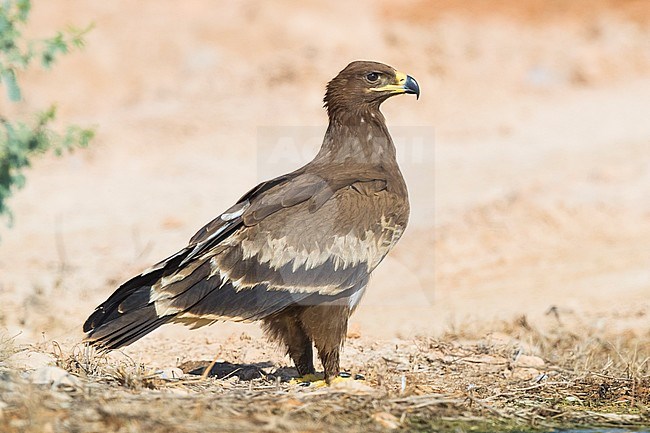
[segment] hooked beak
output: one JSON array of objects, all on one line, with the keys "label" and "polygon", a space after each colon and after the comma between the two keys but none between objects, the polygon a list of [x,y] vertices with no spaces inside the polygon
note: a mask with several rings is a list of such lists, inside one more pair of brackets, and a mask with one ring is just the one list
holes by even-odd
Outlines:
[{"label": "hooked beak", "polygon": [[388,92],[391,94],[415,94],[417,99],[419,99],[420,91],[419,85],[416,80],[412,77],[402,72],[396,71],[395,83],[388,84],[383,86],[370,89],[371,91]]},{"label": "hooked beak", "polygon": [[404,84],[405,93],[410,94],[415,94],[416,96],[416,100],[419,99],[420,91],[419,85],[418,84],[416,80],[412,77],[408,75],[407,74],[406,79],[406,80]]}]

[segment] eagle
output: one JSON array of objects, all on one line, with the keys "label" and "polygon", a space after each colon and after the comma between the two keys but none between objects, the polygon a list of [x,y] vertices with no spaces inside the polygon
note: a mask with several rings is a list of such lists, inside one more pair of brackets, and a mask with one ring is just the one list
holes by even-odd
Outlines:
[{"label": "eagle", "polygon": [[320,150],[310,162],[294,171],[261,183],[242,196],[235,204],[199,230],[184,248],[124,283],[88,317],[83,326],[87,343],[103,351],[112,350],[131,344],[165,323],[179,323],[195,328],[225,320],[245,322],[260,321],[268,338],[285,347],[300,376],[314,374],[313,345],[317,351],[327,383],[340,374],[340,352],[346,337],[349,317],[358,305],[373,271],[401,237],[410,215],[407,188],[396,159],[396,150],[379,107],[386,99],[399,94],[414,94],[419,98],[420,89],[415,79],[385,64],[369,61],[353,61],[327,84],[324,102],[329,122]]}]

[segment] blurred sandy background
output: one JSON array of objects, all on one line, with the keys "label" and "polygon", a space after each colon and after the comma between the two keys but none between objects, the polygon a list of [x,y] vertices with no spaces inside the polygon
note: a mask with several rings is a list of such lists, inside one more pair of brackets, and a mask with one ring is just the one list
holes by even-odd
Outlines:
[{"label": "blurred sandy background", "polygon": [[[373,337],[434,333],[468,322],[480,323],[521,314],[542,316],[554,305],[561,316],[620,317],[606,324],[647,334],[650,311],[650,7],[645,0],[563,0],[291,2],[231,1],[35,1],[29,34],[42,38],[71,23],[79,27],[95,22],[85,50],[64,57],[51,72],[34,71],[22,77],[26,100],[17,106],[0,103],[3,114],[30,112],[57,101],[62,122],[97,126],[97,136],[90,148],[62,158],[43,157],[28,174],[28,185],[9,202],[17,218],[13,228],[0,227],[0,332],[29,342],[47,339],[78,341],[83,320],[120,282],[184,246],[192,234],[266,176],[281,173],[271,161],[267,134],[323,134],[328,120],[321,104],[325,83],[353,59],[370,59],[385,62],[416,77],[423,91],[420,100],[404,96],[391,99],[382,107],[390,128],[408,139],[400,157],[412,197],[412,222],[400,244],[376,272],[363,303],[351,321],[354,332]],[[220,339],[243,331],[258,335],[257,325],[222,324],[190,333],[181,327],[162,327],[145,345],[164,338]],[[308,140],[300,150],[303,156],[315,153],[318,140]]]}]

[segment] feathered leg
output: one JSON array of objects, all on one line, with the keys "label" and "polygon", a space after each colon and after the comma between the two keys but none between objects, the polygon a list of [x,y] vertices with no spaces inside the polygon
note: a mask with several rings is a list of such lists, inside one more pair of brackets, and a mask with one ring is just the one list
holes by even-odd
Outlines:
[{"label": "feathered leg", "polygon": [[350,310],[347,305],[333,305],[332,304],[307,307],[300,316],[300,319],[307,334],[312,338],[317,349],[319,357],[324,368],[325,381],[329,384],[333,378],[337,377],[340,372],[340,366],[339,353],[346,337],[348,320]]},{"label": "feathered leg", "polygon": [[281,314],[271,318],[265,319],[264,323],[266,331],[272,339],[281,342],[286,346],[288,354],[293,361],[299,375],[303,376],[314,373],[312,341],[305,332],[300,322],[294,315],[285,314]]}]

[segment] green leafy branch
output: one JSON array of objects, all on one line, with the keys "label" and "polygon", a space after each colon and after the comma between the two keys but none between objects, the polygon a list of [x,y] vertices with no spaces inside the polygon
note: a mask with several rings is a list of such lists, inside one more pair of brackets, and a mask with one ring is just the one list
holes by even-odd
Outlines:
[{"label": "green leafy branch", "polygon": [[[6,202],[14,190],[23,187],[26,179],[22,169],[29,167],[32,158],[36,155],[51,151],[58,155],[75,148],[87,146],[94,135],[94,130],[69,125],[62,134],[49,127],[56,117],[55,105],[45,111],[34,115],[32,121],[11,121],[0,115],[0,214],[8,217],[11,223],[11,214]],[[21,101],[22,95],[18,80],[19,73],[27,69],[37,60],[43,68],[50,68],[59,56],[66,54],[72,49],[84,47],[84,36],[93,28],[78,29],[70,27],[64,31],[60,31],[50,38],[39,40],[28,40],[23,37],[22,30],[28,20],[31,7],[31,0],[0,0],[0,83],[5,87],[8,99],[13,102]]]}]

